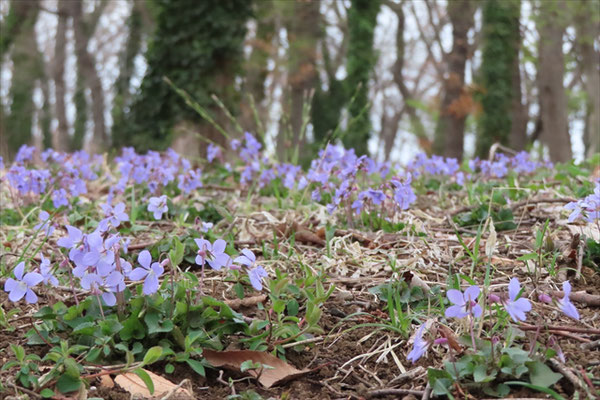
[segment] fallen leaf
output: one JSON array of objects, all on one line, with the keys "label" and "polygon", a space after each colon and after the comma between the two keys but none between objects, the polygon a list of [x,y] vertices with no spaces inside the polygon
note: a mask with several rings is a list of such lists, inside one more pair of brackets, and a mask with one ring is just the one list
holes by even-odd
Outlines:
[{"label": "fallen leaf", "polygon": [[[116,377],[114,381],[125,390],[132,395],[138,395],[146,398],[150,398],[154,396],[159,396],[163,395],[177,387],[177,385],[158,375],[147,370],[144,370],[151,378],[154,384],[154,392],[152,395],[143,381],[139,376],[132,372],[121,374]],[[178,388],[175,393],[193,398],[193,397],[189,391],[183,388]]]},{"label": "fallen leaf", "polygon": [[101,375],[99,379],[101,387],[112,388],[116,385],[115,384],[112,378],[108,375]]},{"label": "fallen leaf", "polygon": [[304,375],[312,371],[308,369],[299,370],[280,359],[264,352],[246,350],[234,351],[215,351],[204,348],[203,355],[209,363],[215,367],[225,367],[233,370],[240,371],[241,364],[249,359],[254,363],[259,363],[263,365],[267,365],[274,368],[264,368],[259,377],[259,371],[255,370],[248,370],[247,372],[254,377],[258,377],[258,380],[264,387],[269,388],[275,385]]}]

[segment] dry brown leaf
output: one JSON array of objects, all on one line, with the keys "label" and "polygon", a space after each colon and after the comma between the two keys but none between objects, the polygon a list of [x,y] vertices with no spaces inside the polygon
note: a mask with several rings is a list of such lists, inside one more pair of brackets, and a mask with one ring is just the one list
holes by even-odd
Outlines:
[{"label": "dry brown leaf", "polygon": [[116,385],[115,384],[112,378],[108,375],[103,375],[99,377],[100,385],[100,386],[108,388],[112,388]]},{"label": "dry brown leaf", "polygon": [[255,378],[258,376],[258,381],[267,388],[269,388],[275,385],[304,375],[312,371],[308,369],[299,370],[280,359],[264,352],[246,350],[234,351],[222,351],[222,352],[204,349],[203,355],[209,363],[215,367],[223,367],[239,371],[242,363],[250,359],[254,363],[259,363],[263,365],[267,365],[274,368],[265,368],[259,376],[258,371],[254,370],[246,371]]},{"label": "dry brown leaf", "polygon": [[[116,383],[132,395],[138,395],[146,398],[150,398],[153,396],[160,396],[165,394],[176,387],[177,385],[162,377],[148,370],[144,370],[151,378],[154,384],[154,394],[151,394],[142,379],[134,373],[130,372],[118,375],[115,379]],[[179,395],[187,396],[190,398],[194,398],[189,391],[183,388],[178,388],[176,391]]]}]

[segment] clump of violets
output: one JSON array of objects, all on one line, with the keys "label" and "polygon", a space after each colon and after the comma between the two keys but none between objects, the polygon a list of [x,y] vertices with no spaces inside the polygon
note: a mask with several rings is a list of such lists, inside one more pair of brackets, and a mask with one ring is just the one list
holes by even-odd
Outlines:
[{"label": "clump of violets", "polygon": [[150,197],[149,202],[147,209],[149,212],[153,213],[155,220],[160,220],[163,214],[168,212],[167,199],[167,195],[163,195],[159,197]]}]

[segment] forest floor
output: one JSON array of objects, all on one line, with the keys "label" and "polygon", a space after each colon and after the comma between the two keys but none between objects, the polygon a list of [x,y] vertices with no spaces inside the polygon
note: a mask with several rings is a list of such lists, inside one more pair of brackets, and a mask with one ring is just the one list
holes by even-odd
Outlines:
[{"label": "forest floor", "polygon": [[[234,249],[250,248],[268,273],[263,292],[252,292],[244,285],[245,301],[239,301],[238,280],[225,278],[224,271],[204,270],[204,294],[227,304],[246,321],[269,321],[275,317],[273,288],[268,282],[284,275],[289,282],[311,282],[306,275],[313,274],[330,294],[319,306],[321,311],[315,328],[294,337],[281,335],[279,342],[269,336],[258,349],[276,351],[293,369],[288,375],[283,371],[272,386],[237,368],[229,366],[207,368],[203,377],[185,363],[176,363],[172,369],[165,358],[144,367],[168,380],[167,389],[153,399],[269,399],[434,399],[428,368],[440,369],[470,351],[459,337],[470,334],[468,319],[444,318],[447,290],[469,281],[502,298],[511,278],[517,278],[524,289],[521,295],[533,304],[526,321],[497,323],[491,316],[501,312],[489,304],[485,312],[490,316],[475,327],[482,342],[511,341],[533,355],[540,349],[559,349],[544,361],[558,376],[549,395],[522,378],[525,385],[512,385],[508,398],[591,398],[600,394],[600,282],[594,256],[585,245],[585,239],[600,240],[597,223],[568,223],[564,205],[575,199],[557,188],[562,183],[546,179],[544,184],[499,207],[490,202],[470,201],[464,189],[448,190],[435,185],[421,185],[416,201],[398,216],[402,229],[376,229],[365,219],[348,223],[343,216],[330,216],[322,204],[299,204],[290,197],[261,193],[251,194],[224,181],[206,185],[186,200],[171,199],[177,210],[210,210],[215,216],[214,237],[225,237]],[[38,304],[20,303],[18,313],[8,314],[13,307],[6,292],[0,292],[4,320],[0,334],[0,356],[3,364],[15,359],[8,346],[22,345],[28,353],[45,357],[54,343],[28,344],[36,311],[59,302],[73,305],[72,292],[65,283],[57,288],[40,290]],[[142,212],[134,222],[127,222],[130,253],[145,249],[167,252],[172,238],[187,238],[197,226],[197,220],[170,218],[155,222]],[[76,395],[53,394],[54,398],[79,398],[126,399],[145,397],[117,383],[117,370],[77,359],[89,384]],[[9,223],[4,210],[2,233],[5,265],[12,265],[31,237],[30,224]],[[456,398],[475,399],[492,397],[482,389],[485,385],[512,380],[499,373],[489,380],[465,376],[463,381],[453,382],[446,390]],[[418,320],[446,339],[442,345],[431,345],[426,353],[414,363],[406,359],[413,346]],[[542,292],[560,300],[562,283],[568,279],[572,286],[571,300],[581,316],[577,321],[562,313],[555,304],[537,300]],[[41,399],[39,391],[28,389],[14,380],[16,368],[0,371],[3,388],[0,399],[23,395]],[[248,330],[221,336],[221,351],[248,349]],[[60,227],[46,242],[37,237],[30,246],[46,254],[58,254],[57,239],[66,233]],[[186,257],[179,267],[201,277],[201,269],[192,262],[196,250],[186,248]],[[99,202],[108,195],[106,184],[90,189],[90,202]],[[306,299],[296,296],[297,302],[298,327],[306,323]],[[506,220],[481,217],[481,210],[510,210]],[[56,218],[57,227],[74,222],[68,212]],[[52,364],[46,359],[40,362],[40,375],[50,370]],[[505,338],[508,325],[519,331],[513,339]],[[590,177],[572,177],[576,188]],[[76,337],[65,331],[57,336],[67,339]]]}]

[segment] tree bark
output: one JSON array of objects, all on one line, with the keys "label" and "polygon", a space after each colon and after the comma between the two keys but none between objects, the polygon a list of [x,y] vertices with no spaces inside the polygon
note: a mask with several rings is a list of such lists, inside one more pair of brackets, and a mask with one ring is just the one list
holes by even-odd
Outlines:
[{"label": "tree bark", "polygon": [[[526,129],[528,118],[526,109],[522,101],[521,75],[519,53],[521,45],[521,37],[519,34],[518,49],[512,64],[512,94],[511,113],[512,119],[511,130],[509,138],[509,144],[511,148],[517,151],[524,150],[527,144],[527,134]],[[518,20],[515,26],[519,26]]]},{"label": "tree bark", "polygon": [[469,54],[469,46],[467,34],[474,24],[474,16],[477,6],[476,2],[469,0],[461,0],[448,3],[448,13],[452,26],[453,46],[451,52],[447,54],[446,60],[447,64],[447,74],[444,78],[442,89],[443,93],[439,118],[436,126],[434,148],[435,153],[454,158],[461,159],[463,154],[465,120],[470,110],[470,96],[465,87],[465,67]]},{"label": "tree bark", "polygon": [[65,101],[66,91],[64,75],[65,71],[66,55],[66,39],[68,2],[63,0],[58,2],[58,8],[59,14],[55,42],[55,48],[52,73],[55,87],[55,113],[58,123],[57,129],[53,139],[53,147],[57,150],[62,151],[66,151],[70,149],[70,141],[68,129],[68,121],[66,115],[66,103]]},{"label": "tree bark", "polygon": [[73,18],[73,26],[75,41],[75,51],[77,58],[77,64],[87,85],[90,89],[91,93],[91,106],[94,125],[91,147],[91,152],[98,152],[103,150],[109,146],[109,141],[105,126],[104,111],[104,95],[100,79],[95,67],[95,63],[92,55],[88,52],[87,47],[89,36],[86,32],[86,28],[82,10],[82,3],[78,1],[68,1],[71,8],[71,14]]},{"label": "tree bark", "polygon": [[539,96],[542,130],[540,137],[542,141],[548,145],[551,161],[556,162],[568,162],[572,157],[571,144],[568,130],[567,107],[567,98],[563,83],[565,67],[564,62],[564,55],[562,50],[564,27],[560,20],[559,16],[564,7],[563,2],[541,2],[539,10],[538,30],[540,38],[539,43],[539,59],[538,80]]},{"label": "tree bark", "polygon": [[584,0],[580,0],[577,5],[576,27],[577,31],[577,40],[581,61],[585,86],[585,91],[587,95],[587,114],[584,140],[586,157],[590,157],[596,153],[600,153],[600,52],[595,51],[594,46],[594,39],[600,36],[599,25],[593,23],[600,20],[600,10],[595,3]]}]

